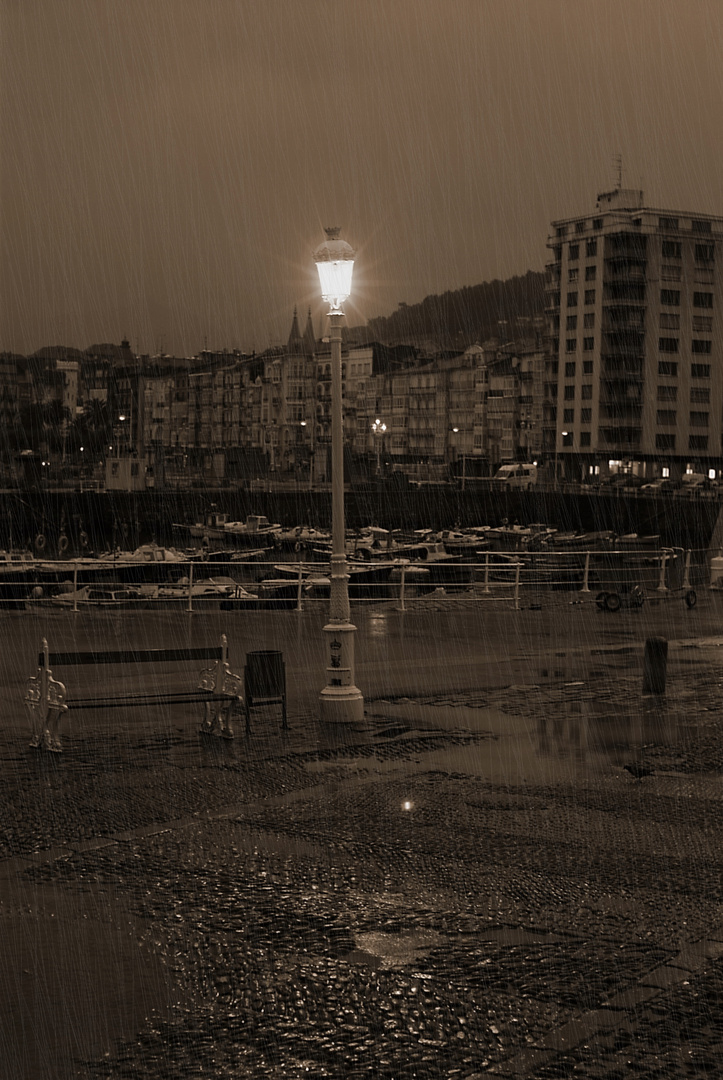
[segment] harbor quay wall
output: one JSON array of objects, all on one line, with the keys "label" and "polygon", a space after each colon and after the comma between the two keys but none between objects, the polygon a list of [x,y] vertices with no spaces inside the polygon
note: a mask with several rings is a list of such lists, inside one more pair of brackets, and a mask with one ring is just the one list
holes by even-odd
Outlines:
[{"label": "harbor quay wall", "polygon": [[[204,520],[212,512],[228,514],[230,520],[244,520],[248,514],[262,514],[288,528],[303,524],[329,529],[331,522],[331,491],[293,490],[254,491],[222,489],[190,490],[153,490],[140,492],[44,490],[0,492],[0,547],[33,548],[42,534],[47,555],[57,553],[60,539],[67,538],[66,554],[122,548],[131,549],[149,540],[165,545],[188,546],[193,542],[185,526]],[[510,492],[440,486],[421,487],[379,484],[348,489],[345,498],[346,527],[354,529],[374,524],[387,529],[437,529],[486,525],[543,523],[563,531],[613,531],[619,534],[659,535],[663,545],[697,549],[719,546],[717,522],[721,505],[718,499],[547,491]]]}]

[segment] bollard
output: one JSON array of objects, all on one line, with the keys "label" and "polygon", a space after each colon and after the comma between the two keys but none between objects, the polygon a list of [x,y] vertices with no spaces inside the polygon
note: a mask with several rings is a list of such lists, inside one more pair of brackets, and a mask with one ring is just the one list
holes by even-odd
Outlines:
[{"label": "bollard", "polygon": [[668,643],[666,639],[658,637],[653,637],[646,640],[645,648],[643,674],[643,693],[663,694],[665,691]]}]

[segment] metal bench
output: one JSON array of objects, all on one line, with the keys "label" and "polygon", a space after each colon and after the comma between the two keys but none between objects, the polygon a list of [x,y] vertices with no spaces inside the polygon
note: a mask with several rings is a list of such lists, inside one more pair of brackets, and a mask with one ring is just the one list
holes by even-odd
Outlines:
[{"label": "metal bench", "polygon": [[[233,715],[244,708],[243,680],[231,670],[228,661],[228,644],[226,636],[222,635],[218,646],[140,650],[98,650],[50,653],[47,640],[43,638],[38,660],[38,673],[27,680],[24,699],[31,715],[33,728],[31,747],[58,753],[62,750],[59,727],[65,712],[100,708],[141,707],[175,704],[202,703],[204,708],[200,734],[233,738]],[[195,686],[190,690],[175,689],[159,693],[114,694],[109,693],[77,698],[69,697],[65,684],[54,678],[51,666],[164,664],[202,661],[214,660],[213,666],[200,670]]]}]

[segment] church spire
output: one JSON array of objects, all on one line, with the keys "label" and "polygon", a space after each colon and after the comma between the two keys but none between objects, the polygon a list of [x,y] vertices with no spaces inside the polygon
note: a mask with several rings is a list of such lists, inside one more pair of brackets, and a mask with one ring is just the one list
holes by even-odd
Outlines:
[{"label": "church spire", "polygon": [[289,352],[295,353],[301,351],[302,339],[299,328],[297,310],[295,305],[293,315],[293,320],[291,330],[289,336],[287,345]]},{"label": "church spire", "polygon": [[310,356],[314,354],[316,350],[316,343],[311,312],[309,307],[306,325],[303,337],[303,349],[306,355]]}]

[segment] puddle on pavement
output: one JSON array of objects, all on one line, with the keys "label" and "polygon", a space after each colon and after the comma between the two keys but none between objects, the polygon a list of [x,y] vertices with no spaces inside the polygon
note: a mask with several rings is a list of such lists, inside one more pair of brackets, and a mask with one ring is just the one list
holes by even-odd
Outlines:
[{"label": "puddle on pavement", "polygon": [[169,1018],[181,999],[170,973],[155,955],[151,944],[145,940],[149,927],[133,918],[124,898],[111,889],[83,884],[83,891],[44,884],[22,875],[3,882],[0,924],[3,947],[3,973],[0,981],[3,1031],[0,1040],[0,1075],[15,1080],[55,1080],[61,1076],[76,1075],[77,1062],[113,1051],[117,1038],[133,1037],[150,1017]]},{"label": "puddle on pavement", "polygon": [[394,934],[382,932],[371,932],[359,934],[355,938],[356,948],[342,957],[345,962],[383,969],[402,967],[415,963],[445,940],[443,936],[432,930],[403,934]]}]

